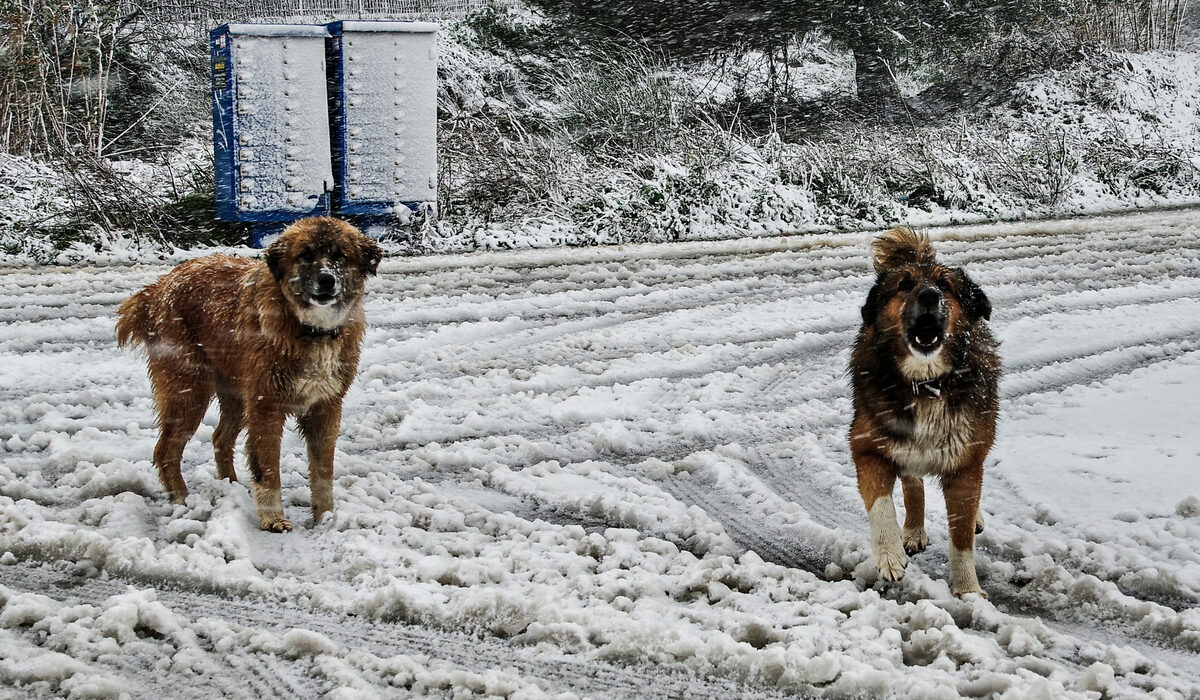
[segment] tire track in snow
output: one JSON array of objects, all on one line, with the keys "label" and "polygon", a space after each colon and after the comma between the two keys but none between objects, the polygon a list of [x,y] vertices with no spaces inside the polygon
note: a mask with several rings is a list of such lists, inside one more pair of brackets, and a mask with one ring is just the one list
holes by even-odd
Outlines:
[{"label": "tire track in snow", "polygon": [[[1181,357],[1195,351],[1190,339],[1194,336],[1194,328],[1183,332],[1168,334],[1137,344],[1117,345],[1094,360],[1095,352],[1058,356],[1052,361],[1067,368],[1066,377],[1060,366],[1057,373],[1045,372],[1042,363],[1030,363],[1017,366],[1011,377],[1019,377],[1016,389],[1006,391],[1005,398],[1009,400],[1039,392],[1060,390],[1070,386],[1100,381],[1160,362]],[[739,523],[730,530],[736,540],[741,540],[769,558],[774,554],[781,563],[789,559],[770,536],[754,536],[756,528]],[[729,504],[715,503],[709,491],[672,489],[672,493],[682,500],[704,506],[706,510],[724,515],[721,511],[730,511]],[[1059,304],[1051,302],[1042,313],[1069,308],[1073,310],[1109,308],[1104,302],[1081,304],[1069,301]],[[1177,295],[1168,293],[1153,294],[1152,302],[1182,298],[1186,291]],[[795,501],[798,490],[795,486],[779,491]],[[1044,375],[1057,374],[1052,380],[1029,377],[1030,372],[1039,371]],[[1088,275],[1077,273],[1075,279],[1087,279]],[[1046,269],[1048,276],[1055,276],[1056,270]],[[752,516],[753,522],[761,522],[762,517]],[[698,445],[699,449],[706,449],[712,445]],[[1133,257],[1145,259],[1145,255],[1139,254]],[[641,453],[632,458],[649,456]],[[1166,250],[1171,246],[1164,246],[1158,250]],[[1037,298],[1029,298],[1031,305]],[[1043,257],[1038,263],[1047,263]],[[1109,289],[1120,288],[1112,284]],[[1055,280],[1061,282],[1062,274]],[[1110,258],[1105,265],[1113,263]]]},{"label": "tire track in snow", "polygon": [[[835,269],[838,276],[848,278],[867,271],[865,252],[855,249],[864,244],[840,242],[793,251],[771,251],[688,258],[638,260],[627,258],[609,268],[615,275],[598,274],[589,263],[569,263],[543,267],[486,267],[454,272],[465,280],[460,284],[469,288],[466,294],[495,297],[498,290],[506,296],[498,304],[545,298],[548,291],[537,287],[541,283],[557,282],[565,289],[580,289],[578,277],[587,276],[587,292],[614,292],[618,294],[645,294],[660,286],[675,289],[688,286],[697,274],[725,262],[738,261],[740,269],[722,271],[719,278],[700,279],[699,283],[758,279],[765,275],[812,275],[826,277]],[[5,310],[21,310],[20,318],[37,321],[93,317],[89,312],[74,316],[38,316],[30,311],[86,304],[113,308],[130,293],[148,283],[170,268],[163,267],[131,275],[104,268],[100,279],[121,291],[94,293],[96,281],[71,270],[61,271],[62,281],[50,286],[39,281],[52,273],[42,270],[9,270],[8,279],[0,277],[0,319],[7,320]],[[1089,239],[1086,234],[1041,236],[1028,234],[1008,238],[985,238],[958,245],[953,239],[943,242],[945,258],[955,264],[1008,260],[1018,255],[1033,253],[1045,261],[1054,256],[1078,257],[1081,253],[1095,253],[1095,262],[1110,267],[1125,255],[1152,260],[1157,253],[1172,249],[1186,256],[1188,249],[1131,234]],[[374,288],[377,296],[389,296],[406,291],[435,291],[434,295],[422,294],[422,310],[452,310],[462,305],[460,299],[446,293],[456,287],[454,282],[447,283],[443,268],[423,273],[411,273],[400,281],[395,278],[379,280]],[[639,289],[630,289],[612,281],[614,277],[637,277]],[[47,295],[73,295],[83,291],[82,298],[66,297],[56,301],[44,301]],[[488,274],[507,273],[489,281]],[[1071,265],[1078,268],[1084,261],[1072,260]],[[27,299],[40,300],[32,306]]]},{"label": "tire track in snow", "polygon": [[[192,624],[210,618],[249,630],[282,634],[294,628],[318,632],[350,652],[363,651],[385,658],[403,654],[421,661],[441,661],[466,670],[480,672],[496,669],[516,669],[524,680],[532,680],[550,693],[573,692],[585,697],[639,700],[646,697],[783,698],[787,695],[718,677],[697,676],[680,669],[637,663],[618,665],[585,656],[543,654],[539,649],[492,637],[386,621],[297,606],[286,601],[246,598],[236,599],[194,590],[157,588],[157,600]],[[161,672],[141,659],[117,655],[99,660],[96,665],[109,665],[140,687],[160,688],[168,697],[213,697],[220,688],[233,697],[315,697],[330,689],[313,680],[302,662],[242,648],[222,652],[209,648],[204,658],[209,666],[194,686],[185,683],[183,674],[173,674],[164,681]],[[52,566],[0,565],[0,584],[16,591],[36,593],[74,604],[100,605],[110,597],[126,592],[129,586],[152,587],[154,582],[77,576]],[[170,659],[175,650],[169,647],[159,652],[161,658]]]},{"label": "tire track in snow", "polygon": [[[347,423],[403,399],[406,386],[422,383],[440,386],[443,394],[427,402],[438,425],[449,432],[472,407],[489,406],[501,428],[439,441],[442,449],[464,447],[496,451],[517,467],[522,444],[543,443],[577,457],[605,462],[614,474],[643,479],[722,523],[732,540],[777,563],[822,573],[829,554],[811,542],[848,529],[865,542],[865,523],[844,448],[845,410],[789,425],[788,408],[809,401],[831,404],[846,397],[837,362],[852,338],[857,305],[869,285],[865,236],[824,247],[637,261],[624,258],[600,270],[595,262],[500,266],[420,272],[421,262],[387,263],[377,289],[390,296],[412,291],[414,309],[371,307],[386,320],[364,350],[385,367],[383,388],[355,390]],[[983,238],[938,244],[946,261],[966,264],[998,303],[994,328],[1031,318],[1043,324],[1052,315],[1171,303],[1197,295],[1196,234],[1189,229],[1154,237],[1147,226],[1120,231]],[[63,368],[65,374],[111,355],[111,333],[95,316],[109,314],[123,295],[97,291],[98,286],[137,288],[158,273],[131,284],[114,270],[103,280],[80,279],[69,272],[57,277],[64,286],[31,283],[15,289],[4,311],[20,321],[0,338],[0,353],[35,352],[54,362],[81,344],[92,344],[92,353]],[[1196,319],[1181,319],[1168,331],[1113,333],[1104,340],[1010,361],[1004,392],[1006,405],[1027,397],[1105,381],[1143,367],[1191,356],[1196,350]],[[563,424],[548,420],[546,409],[580,387],[606,390],[618,402],[658,393],[658,400],[629,422],[660,424],[648,442],[613,452],[596,443],[593,423]],[[400,361],[381,346],[388,330],[408,331],[407,339],[435,342],[423,335],[448,323],[509,316],[518,322],[448,342],[447,352],[460,351],[459,359],[427,366],[418,358]],[[649,458],[684,461],[735,443],[748,451],[741,461],[725,456],[737,483],[679,477],[648,479],[634,467]],[[803,329],[815,319],[758,330],[752,322],[776,299],[810,299],[818,295],[853,301],[813,339]],[[1042,615],[1081,640],[1090,637],[1069,629],[1074,619],[1115,626],[1121,619],[1102,619],[1052,603],[1023,604],[1021,590],[998,587],[993,598],[1012,615]],[[471,368],[491,362],[532,369],[588,366],[595,374],[577,373],[546,384],[489,376],[489,368]],[[705,436],[691,436],[673,423],[682,406],[709,408],[718,405],[734,417]],[[694,343],[691,363],[670,365],[663,357],[681,345],[669,330],[697,324],[708,323],[712,338]],[[1088,536],[1082,529],[1064,531],[1065,525],[1010,526],[996,525],[1047,539]],[[340,450],[361,459],[380,454],[380,444],[365,438],[343,441]],[[742,370],[739,389],[716,404],[704,391]],[[553,493],[530,500],[530,518],[547,509],[571,523],[569,509],[557,508]],[[118,419],[147,410],[139,390],[123,392]],[[572,346],[603,329],[620,336],[620,346]],[[944,552],[926,554],[920,568],[934,578],[945,575]],[[88,405],[81,390],[46,393],[40,400]],[[387,452],[388,461],[405,459],[430,444],[411,440],[413,446]],[[39,336],[33,320],[64,324],[65,334]],[[808,453],[789,447],[802,432],[816,435]],[[1130,557],[1145,545],[1108,543],[1119,557]],[[85,427],[86,420],[72,418],[64,424],[67,432]],[[1000,549],[993,558],[1012,561],[1019,554]],[[1156,600],[1153,591],[1129,590],[1143,600]],[[605,281],[606,274],[627,276],[622,284]],[[1190,656],[1170,651],[1187,670]],[[656,297],[663,303],[637,309],[637,305]],[[267,665],[263,678],[280,674]],[[126,364],[140,373],[140,359]],[[132,376],[126,367],[116,382]],[[1131,637],[1113,632],[1116,642]]]},{"label": "tire track in snow", "polygon": [[[1163,337],[1142,345],[1118,347],[1113,352],[1097,355],[1094,348],[1083,354],[1063,356],[1056,362],[1058,372],[1047,381],[1038,381],[1038,376],[1024,377],[1018,369],[1018,390],[1005,392],[1005,399],[1009,401],[1036,393],[1058,390],[1071,385],[1105,380],[1143,367],[1181,357],[1194,351],[1194,346],[1187,341],[1194,335],[1188,332]],[[648,449],[636,449],[624,453],[621,460],[612,460],[614,465],[635,463],[650,457],[660,457],[669,461],[712,448],[732,440],[748,446],[764,446],[790,438],[798,432],[836,430],[842,427],[842,420],[836,419],[825,425],[808,424],[797,430],[780,424],[735,434],[719,434],[701,441],[682,441],[670,451],[664,451],[664,445],[657,444]],[[812,491],[809,481],[788,481],[786,470],[777,469],[758,475],[772,485],[778,493],[794,502],[817,505],[806,495]],[[547,440],[557,436],[563,438],[583,433],[587,427],[564,431],[562,426],[553,425],[537,430],[523,430],[518,433],[521,439],[529,441]],[[508,436],[513,434],[497,432],[471,435],[449,441],[442,441],[444,446],[478,444],[491,438]],[[744,536],[742,540],[744,545],[779,563],[786,563],[787,559],[777,560],[769,556],[772,547],[766,544],[771,538]],[[831,399],[844,388],[837,381],[826,387],[790,402],[797,403],[811,399]],[[830,527],[843,526],[859,518],[840,509],[834,512],[837,517],[818,518],[818,522]],[[676,496],[689,503],[688,496],[699,497],[696,493],[672,492]],[[744,533],[752,532],[749,527],[742,527],[737,530]],[[581,459],[588,448],[579,447]],[[1077,362],[1083,362],[1083,367],[1074,367]]]}]

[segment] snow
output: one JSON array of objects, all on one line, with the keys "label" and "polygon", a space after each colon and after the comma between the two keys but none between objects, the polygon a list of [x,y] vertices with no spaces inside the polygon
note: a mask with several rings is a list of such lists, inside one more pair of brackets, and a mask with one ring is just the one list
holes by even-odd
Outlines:
[{"label": "snow", "polygon": [[944,260],[965,267],[990,295],[1005,368],[999,436],[985,478],[977,569],[991,600],[953,598],[947,585],[945,507],[930,483],[928,552],[913,557],[901,583],[876,581],[867,523],[845,444],[851,408],[844,368],[871,276],[867,233],[385,260],[368,290],[368,331],[358,378],[347,396],[335,470],[335,511],[317,527],[310,521],[302,443],[289,427],[283,445],[284,504],[298,528],[285,536],[260,532],[246,486],[215,479],[210,446],[215,407],[185,451],[186,505],[167,504],[149,462],[157,431],[142,358],[114,347],[112,315],[122,298],[169,269],[163,264],[125,264],[106,256],[80,268],[0,268],[0,678],[23,693],[82,697],[256,695],[520,697],[775,697],[785,695],[928,697],[1194,697],[1200,694],[1200,431],[1195,431],[1200,373],[1200,218],[1191,210],[1093,219],[961,227],[932,231]]},{"label": "snow", "polygon": [[430,33],[435,32],[439,29],[440,25],[434,22],[427,22],[407,21],[395,22],[372,20],[366,21],[343,21],[342,26],[343,31],[347,32],[416,33]]},{"label": "snow", "polygon": [[64,191],[67,176],[46,164],[33,159],[0,152],[0,252],[7,254],[26,252],[37,244],[24,236],[13,235],[6,233],[37,220],[48,221],[70,207],[70,202]]},{"label": "snow", "polygon": [[[1102,386],[1075,386],[1054,397],[1037,396],[1037,405],[1014,405],[1009,429],[1023,438],[999,467],[1031,493],[1041,493],[1046,504],[1076,517],[1139,518],[1142,511],[1164,514],[1174,511],[1181,494],[1200,493],[1200,482],[1194,436],[1197,402],[1193,387],[1200,386],[1200,365],[1161,366],[1142,368]],[[1043,455],[1056,454],[1052,470],[1047,470]],[[1082,501],[1065,495],[1089,492],[1089,499]],[[1143,389],[1152,385],[1156,390],[1148,395]],[[1012,473],[1005,468],[1011,462]]]},{"label": "snow", "polygon": [[299,24],[266,24],[262,23],[246,24],[233,23],[228,25],[229,33],[235,36],[249,36],[278,38],[295,37],[305,37],[322,38],[327,37],[328,33],[324,26],[315,26]]}]

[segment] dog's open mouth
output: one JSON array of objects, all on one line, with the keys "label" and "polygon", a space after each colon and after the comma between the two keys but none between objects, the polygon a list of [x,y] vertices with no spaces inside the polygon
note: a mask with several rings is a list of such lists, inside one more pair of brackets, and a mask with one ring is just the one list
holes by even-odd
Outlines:
[{"label": "dog's open mouth", "polygon": [[918,318],[909,330],[908,339],[911,346],[917,351],[928,354],[936,351],[943,344],[944,336],[942,328],[934,316],[927,314]]},{"label": "dog's open mouth", "polygon": [[338,295],[336,294],[320,294],[309,294],[309,301],[314,304],[320,306],[324,306],[332,304],[337,301]]}]

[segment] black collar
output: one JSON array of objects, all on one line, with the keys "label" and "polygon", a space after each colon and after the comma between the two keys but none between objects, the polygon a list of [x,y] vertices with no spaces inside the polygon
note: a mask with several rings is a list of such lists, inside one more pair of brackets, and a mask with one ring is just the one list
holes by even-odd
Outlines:
[{"label": "black collar", "polygon": [[943,393],[941,383],[942,377],[939,377],[922,381],[912,380],[911,385],[913,396],[918,397],[923,395],[939,400],[943,398]]},{"label": "black collar", "polygon": [[340,334],[340,327],[336,327],[331,329],[326,329],[318,328],[302,324],[300,333],[296,337],[299,339],[310,337],[315,338],[327,337],[331,339],[337,339]]}]

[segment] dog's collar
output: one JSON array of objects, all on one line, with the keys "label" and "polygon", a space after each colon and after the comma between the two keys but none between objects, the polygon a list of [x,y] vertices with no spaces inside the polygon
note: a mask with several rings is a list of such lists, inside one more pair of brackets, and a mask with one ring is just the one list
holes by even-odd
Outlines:
[{"label": "dog's collar", "polygon": [[915,397],[926,396],[939,400],[943,398],[943,393],[941,383],[942,377],[938,377],[932,379],[920,381],[916,380],[911,381],[912,392]]},{"label": "dog's collar", "polygon": [[301,325],[301,332],[296,336],[298,339],[307,338],[316,338],[327,337],[331,339],[337,339],[340,334],[340,328],[336,327],[331,329],[324,329],[306,325]]}]

